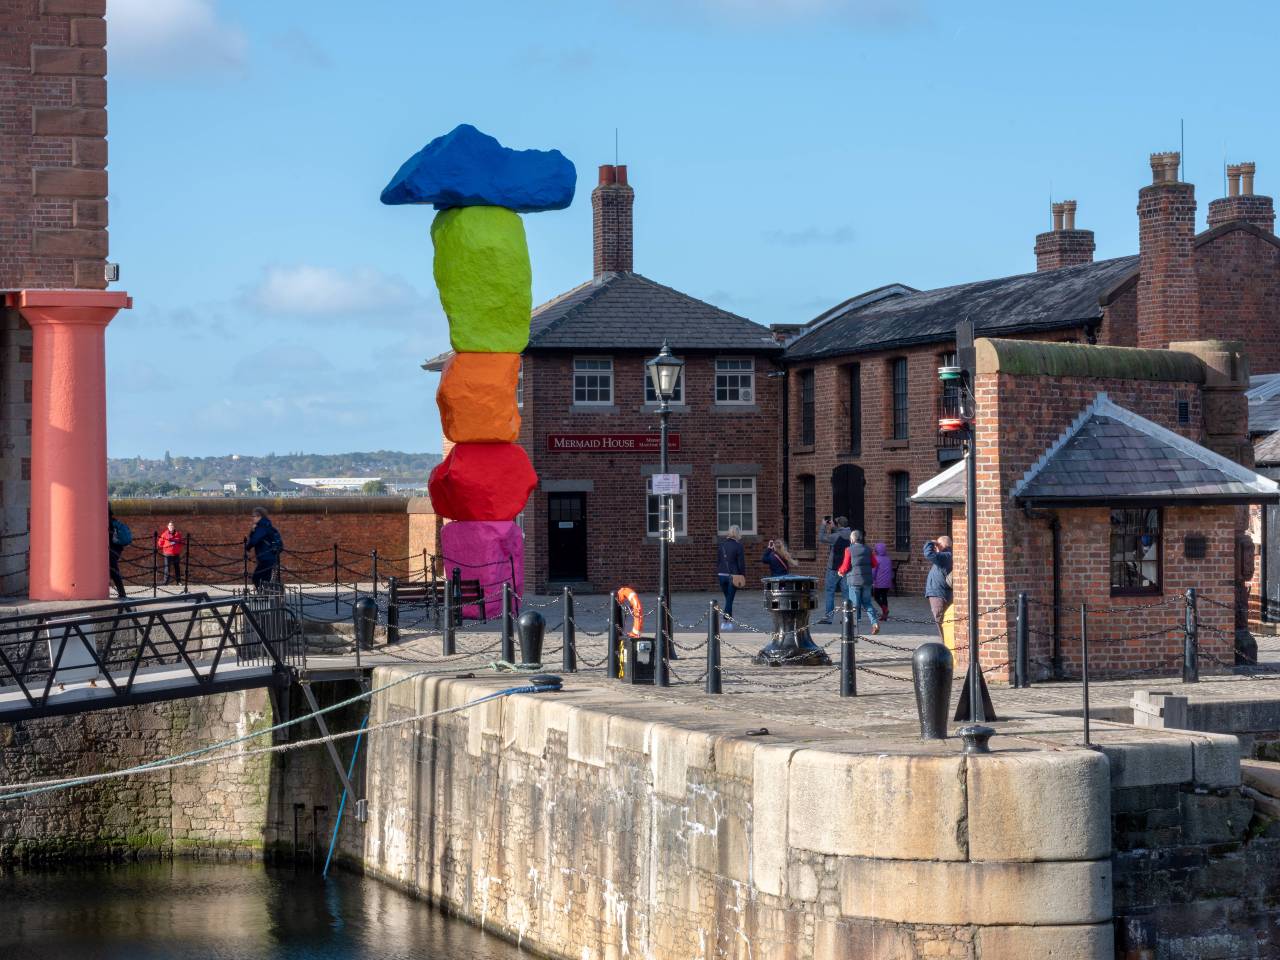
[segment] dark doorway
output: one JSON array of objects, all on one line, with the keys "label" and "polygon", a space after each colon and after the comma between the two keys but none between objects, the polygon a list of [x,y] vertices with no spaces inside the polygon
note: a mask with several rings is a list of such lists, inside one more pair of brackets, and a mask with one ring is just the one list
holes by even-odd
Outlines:
[{"label": "dark doorway", "polygon": [[1264,507],[1263,591],[1262,620],[1269,622],[1280,620],[1280,507],[1268,505]]},{"label": "dark doorway", "polygon": [[841,464],[832,472],[832,516],[846,516],[852,529],[865,530],[865,477],[862,468],[854,464]]},{"label": "dark doorway", "polygon": [[587,577],[587,539],[585,515],[586,493],[549,493],[548,501],[548,579],[560,581],[585,581]]}]

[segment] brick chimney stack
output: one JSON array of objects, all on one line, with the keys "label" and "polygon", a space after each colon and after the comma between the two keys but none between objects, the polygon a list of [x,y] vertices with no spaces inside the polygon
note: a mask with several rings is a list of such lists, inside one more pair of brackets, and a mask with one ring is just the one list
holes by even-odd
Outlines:
[{"label": "brick chimney stack", "polygon": [[1231,222],[1246,222],[1274,234],[1275,213],[1272,197],[1253,194],[1256,165],[1252,162],[1227,165],[1228,196],[1211,201],[1208,208],[1208,225],[1210,229]]},{"label": "brick chimney stack", "polygon": [[1196,204],[1193,185],[1177,180],[1181,156],[1178,152],[1151,154],[1152,183],[1140,190],[1138,200],[1140,273],[1137,289],[1137,346],[1147,348],[1167,348],[1171,341],[1201,340],[1197,284],[1194,263],[1194,244]]},{"label": "brick chimney stack", "polygon": [[634,190],[627,184],[627,167],[623,165],[600,165],[599,170],[599,183],[592,193],[593,221],[593,277],[598,280],[604,273],[633,272],[633,212]]},{"label": "brick chimney stack", "polygon": [[1076,200],[1070,200],[1051,204],[1053,231],[1037,235],[1034,249],[1038,272],[1092,262],[1096,246],[1093,231],[1075,229]]}]

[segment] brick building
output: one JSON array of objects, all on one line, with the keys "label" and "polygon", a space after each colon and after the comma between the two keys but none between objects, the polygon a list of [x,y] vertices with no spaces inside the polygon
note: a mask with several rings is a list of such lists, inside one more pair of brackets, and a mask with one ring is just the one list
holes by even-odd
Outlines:
[{"label": "brick building", "polygon": [[0,206],[0,290],[9,295],[0,304],[0,530],[0,591],[6,594],[22,593],[28,585],[23,560],[10,557],[27,550],[32,487],[32,330],[20,312],[22,291],[73,291],[63,302],[76,303],[75,292],[104,290],[107,241],[106,45],[105,0],[2,0],[0,10],[5,29],[0,34],[0,187],[5,201]]}]

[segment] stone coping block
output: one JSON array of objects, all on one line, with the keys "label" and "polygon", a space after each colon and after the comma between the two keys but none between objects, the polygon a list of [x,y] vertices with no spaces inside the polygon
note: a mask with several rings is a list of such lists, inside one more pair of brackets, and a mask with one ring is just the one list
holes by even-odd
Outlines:
[{"label": "stone coping block", "polygon": [[1111,923],[1089,925],[1013,926],[984,927],[978,930],[976,938],[976,960],[1095,960],[1113,960],[1115,955],[1114,928]]},{"label": "stone coping block", "polygon": [[980,925],[1040,925],[1104,923],[1112,917],[1111,870],[1110,860],[1024,863],[960,863],[936,861],[855,858],[842,861],[840,880],[840,911],[843,916],[917,924]]}]

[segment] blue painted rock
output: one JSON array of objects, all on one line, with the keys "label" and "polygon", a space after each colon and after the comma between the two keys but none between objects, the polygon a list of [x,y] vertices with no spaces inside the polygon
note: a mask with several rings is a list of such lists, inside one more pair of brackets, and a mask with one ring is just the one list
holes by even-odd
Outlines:
[{"label": "blue painted rock", "polygon": [[513,520],[523,509],[537,482],[537,476],[523,448],[512,443],[462,443],[454,446],[442,462],[432,470],[428,483],[428,491],[435,514],[453,520],[475,520],[492,521]]},{"label": "blue painted rock", "polygon": [[436,215],[430,232],[435,246],[434,274],[442,305],[449,320],[451,345],[456,352],[490,352],[520,354],[527,345],[532,304],[531,271],[523,223],[520,216],[500,206],[451,208]]},{"label": "blue painted rock", "polygon": [[572,162],[557,150],[512,150],[468,124],[462,124],[447,134],[433,140],[403,164],[381,193],[383,204],[434,204],[437,209],[473,206],[501,206],[517,212],[534,212],[563,209],[572,203],[576,182],[576,171]]},{"label": "blue painted rock", "polygon": [[[441,531],[441,548],[446,576],[452,577],[454,569],[459,570],[462,580],[478,580],[484,588],[486,615],[491,620],[501,615],[502,583],[510,579],[517,594],[522,593],[524,577],[523,534],[513,521],[454,521],[444,525]],[[480,613],[476,604],[465,606],[463,613],[465,617],[476,618]]]}]

